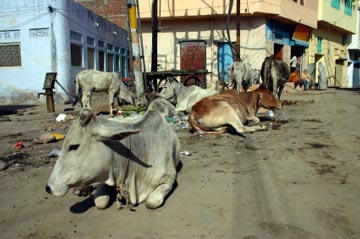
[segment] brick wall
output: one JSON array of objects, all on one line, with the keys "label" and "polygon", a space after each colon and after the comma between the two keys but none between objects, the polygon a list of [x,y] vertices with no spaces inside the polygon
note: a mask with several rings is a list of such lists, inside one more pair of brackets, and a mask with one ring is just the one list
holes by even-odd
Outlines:
[{"label": "brick wall", "polygon": [[127,16],[127,9],[126,0],[76,0],[74,1],[78,3],[89,9],[99,15],[112,22],[116,25],[126,30],[128,30]]}]

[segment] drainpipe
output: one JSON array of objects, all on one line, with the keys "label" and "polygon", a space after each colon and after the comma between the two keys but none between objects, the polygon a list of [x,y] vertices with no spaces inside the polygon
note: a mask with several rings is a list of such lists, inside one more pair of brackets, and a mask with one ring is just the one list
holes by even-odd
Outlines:
[{"label": "drainpipe", "polygon": [[[151,68],[151,72],[157,72],[157,67],[158,61],[157,63],[158,47],[157,49],[158,37],[157,35],[158,31],[158,19],[157,15],[158,11],[158,5],[157,0],[153,0],[152,7],[152,49]],[[152,78],[154,88],[157,92],[157,82],[155,77],[153,80]]]},{"label": "drainpipe", "polygon": [[132,54],[133,70],[134,74],[133,78],[135,82],[135,87],[137,99],[139,99],[139,97],[144,91],[144,86],[143,75],[141,65],[141,57],[140,50],[139,37],[137,19],[136,4],[135,0],[127,0],[128,11],[129,17],[130,31],[132,47]]}]

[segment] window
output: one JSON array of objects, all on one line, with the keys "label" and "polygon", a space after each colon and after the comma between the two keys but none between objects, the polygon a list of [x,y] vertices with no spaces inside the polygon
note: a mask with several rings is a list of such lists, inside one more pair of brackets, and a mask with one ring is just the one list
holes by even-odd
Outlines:
[{"label": "window", "polygon": [[103,48],[104,46],[104,42],[102,41],[98,41],[98,46],[99,48]]},{"label": "window", "polygon": [[317,53],[321,54],[322,52],[322,39],[323,41],[322,37],[317,37]]},{"label": "window", "polygon": [[340,0],[331,0],[331,5],[332,7],[337,9],[340,10]]},{"label": "window", "polygon": [[21,66],[21,56],[20,43],[14,43],[12,44],[0,44],[0,67],[8,67]]},{"label": "window", "polygon": [[95,46],[94,45],[95,42],[93,38],[89,37],[87,37],[87,45],[91,46]]},{"label": "window", "polygon": [[120,68],[120,57],[117,53],[115,56],[115,66],[114,70],[115,72],[119,72]]},{"label": "window", "polygon": [[82,46],[77,44],[71,43],[71,65],[74,66],[82,67]]},{"label": "window", "polygon": [[88,69],[95,69],[94,59],[95,59],[94,49],[92,48],[88,48],[87,52],[88,56]]},{"label": "window", "polygon": [[121,49],[121,76],[124,77],[128,77],[128,56],[129,54],[127,50],[123,49]]},{"label": "window", "polygon": [[341,42],[342,46],[345,46],[347,43],[347,35],[342,35]]},{"label": "window", "polygon": [[345,0],[345,9],[344,11],[346,15],[352,16],[352,0]]},{"label": "window", "polygon": [[99,51],[99,69],[97,70],[104,71],[104,51]]},{"label": "window", "polygon": [[70,39],[75,41],[82,42],[82,35],[79,33],[72,31],[70,31]]},{"label": "window", "polygon": [[106,71],[108,72],[112,72],[113,70],[113,63],[114,55],[110,53],[107,53],[107,55],[106,60],[107,58],[106,67],[107,67]]}]

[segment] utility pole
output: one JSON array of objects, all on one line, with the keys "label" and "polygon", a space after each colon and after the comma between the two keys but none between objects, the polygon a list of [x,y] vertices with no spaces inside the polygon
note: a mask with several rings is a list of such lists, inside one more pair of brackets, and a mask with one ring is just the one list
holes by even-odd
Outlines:
[{"label": "utility pole", "polygon": [[[152,7],[152,49],[151,68],[151,72],[157,72],[157,68],[158,60],[157,62],[158,48],[158,5],[157,0],[153,0]],[[154,88],[153,90],[158,90],[157,87],[157,80],[155,77],[154,79],[150,79],[152,80],[152,84]]]},{"label": "utility pole", "polygon": [[240,61],[241,60],[240,57],[240,0],[237,0],[236,9],[236,40],[236,50],[237,52],[236,57],[236,61]]},{"label": "utility pole", "polygon": [[143,74],[141,66],[141,53],[139,41],[138,22],[136,8],[136,1],[134,0],[127,0],[128,11],[129,19],[130,30],[132,50],[132,55],[133,71],[134,75],[133,78],[135,82],[135,87],[137,99],[139,99],[139,97],[144,91],[144,85]]}]

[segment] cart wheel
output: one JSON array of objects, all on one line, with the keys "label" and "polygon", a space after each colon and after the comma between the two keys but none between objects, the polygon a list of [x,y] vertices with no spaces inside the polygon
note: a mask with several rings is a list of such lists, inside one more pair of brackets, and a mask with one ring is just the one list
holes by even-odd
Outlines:
[{"label": "cart wheel", "polygon": [[201,87],[201,85],[202,87],[201,82],[198,77],[190,76],[192,77],[187,78],[184,83],[185,87],[186,86],[196,85]]}]

